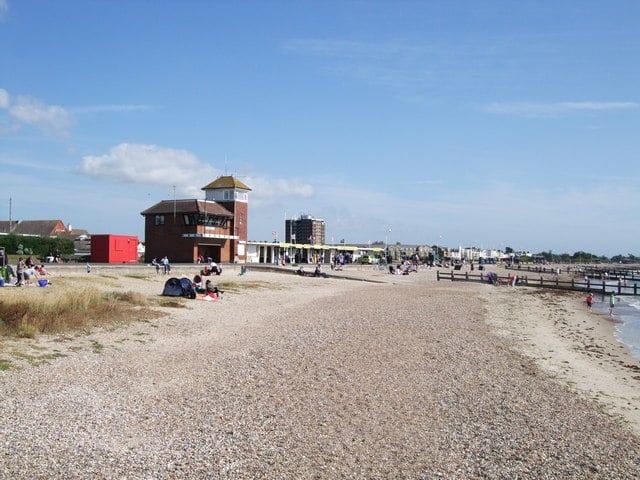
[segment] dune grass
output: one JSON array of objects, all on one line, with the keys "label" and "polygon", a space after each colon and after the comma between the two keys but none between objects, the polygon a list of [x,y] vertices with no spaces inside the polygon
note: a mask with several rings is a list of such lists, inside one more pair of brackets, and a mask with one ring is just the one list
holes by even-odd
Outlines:
[{"label": "dune grass", "polygon": [[72,294],[34,297],[21,295],[6,297],[0,303],[0,336],[35,338],[39,333],[52,334],[75,330],[89,329],[98,325],[121,323],[129,321],[158,316],[159,314],[151,310],[147,298],[137,292],[104,292],[92,287],[74,290]]}]

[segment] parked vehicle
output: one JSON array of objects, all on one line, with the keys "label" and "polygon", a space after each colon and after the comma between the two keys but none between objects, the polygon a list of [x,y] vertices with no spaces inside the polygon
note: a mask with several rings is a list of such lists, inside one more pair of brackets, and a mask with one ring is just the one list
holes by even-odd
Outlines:
[{"label": "parked vehicle", "polygon": [[359,262],[362,264],[378,264],[380,259],[374,256],[364,255],[359,258]]}]

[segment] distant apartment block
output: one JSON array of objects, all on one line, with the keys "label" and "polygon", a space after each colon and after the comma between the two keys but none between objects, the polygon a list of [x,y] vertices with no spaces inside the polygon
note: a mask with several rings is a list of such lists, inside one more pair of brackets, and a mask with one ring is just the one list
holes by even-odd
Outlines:
[{"label": "distant apartment block", "polygon": [[285,240],[287,243],[308,244],[321,245],[325,243],[325,220],[317,219],[308,214],[304,214],[299,217],[290,219],[285,221]]}]

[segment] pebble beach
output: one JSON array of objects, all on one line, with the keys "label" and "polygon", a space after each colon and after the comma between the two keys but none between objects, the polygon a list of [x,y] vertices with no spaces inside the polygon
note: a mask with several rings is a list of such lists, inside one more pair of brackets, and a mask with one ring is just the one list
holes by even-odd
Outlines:
[{"label": "pebble beach", "polygon": [[[58,357],[38,366],[22,365],[0,372],[0,479],[585,479],[640,479],[640,380],[637,361],[617,344],[603,318],[584,316],[578,297],[543,297],[526,289],[437,280],[433,269],[399,277],[371,267],[353,267],[326,279],[252,269],[241,277],[231,268],[214,280],[237,282],[240,288],[225,291],[223,301],[185,300],[183,308],[157,307],[165,315],[148,321],[68,335],[1,341],[0,355],[11,356],[14,351],[58,351]],[[104,275],[96,268],[91,280],[105,289],[132,290],[154,298],[160,294],[166,277],[149,272],[143,276]],[[191,278],[198,268],[185,266],[171,274]],[[13,288],[4,288],[0,296],[10,295]],[[34,297],[45,289],[31,288]]]}]

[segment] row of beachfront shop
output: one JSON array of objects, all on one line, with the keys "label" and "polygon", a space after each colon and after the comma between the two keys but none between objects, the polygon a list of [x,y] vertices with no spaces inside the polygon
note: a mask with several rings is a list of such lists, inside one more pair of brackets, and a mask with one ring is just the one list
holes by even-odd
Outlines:
[{"label": "row of beachfront shop", "polygon": [[337,259],[343,263],[367,262],[377,263],[384,254],[384,248],[376,247],[344,245],[323,245],[257,242],[248,241],[245,245],[247,263],[278,264],[287,264],[314,263],[330,264]]}]

